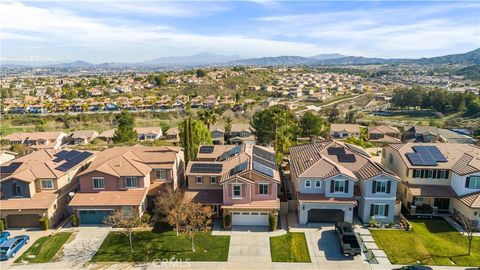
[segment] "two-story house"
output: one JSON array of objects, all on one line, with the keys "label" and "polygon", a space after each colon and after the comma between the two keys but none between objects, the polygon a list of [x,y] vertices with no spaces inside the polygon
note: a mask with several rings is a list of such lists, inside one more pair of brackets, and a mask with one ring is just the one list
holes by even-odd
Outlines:
[{"label": "two-story house", "polygon": [[156,140],[161,138],[163,134],[162,135],[162,131],[161,127],[138,127],[134,129],[137,133],[138,139],[139,141],[150,140]]},{"label": "two-story house", "polygon": [[403,180],[399,188],[399,197],[402,201],[405,208],[413,214],[431,213],[443,211],[453,213],[458,212],[468,218],[480,228],[480,148],[474,145],[464,144],[422,143],[407,143],[403,144],[393,144],[384,148],[382,154],[382,163],[393,171]]},{"label": "two-story house", "polygon": [[275,161],[275,154],[272,148],[265,147],[249,144],[244,144],[239,146],[227,145],[200,146],[196,161],[189,162],[186,171],[188,189],[185,193],[185,198],[204,205],[210,205],[218,216],[232,215],[232,225],[269,226],[269,214],[277,214],[280,207],[277,191],[281,180]]},{"label": "two-story house", "polygon": [[175,145],[178,145],[180,141],[179,135],[179,131],[178,127],[171,127],[165,132],[164,137],[163,137],[165,141],[170,142]]},{"label": "two-story house", "polygon": [[97,131],[93,130],[82,130],[80,131],[75,131],[70,134],[70,143],[76,145],[84,145],[89,143],[92,141],[99,135]]},{"label": "two-story house", "polygon": [[67,142],[67,136],[64,132],[58,131],[52,131],[48,132],[41,132],[23,133],[21,132],[13,133],[2,138],[8,141],[12,144],[24,144],[34,149],[60,149],[61,145]]},{"label": "two-story house", "polygon": [[223,126],[221,125],[215,125],[210,128],[210,132],[213,143],[214,144],[220,144],[220,145],[225,143],[225,131]]},{"label": "two-story house", "polygon": [[229,136],[229,143],[232,144],[255,144],[255,136],[253,135],[254,129],[248,124],[232,124]]},{"label": "two-story house", "polygon": [[361,126],[356,124],[331,124],[330,127],[330,135],[332,138],[339,139],[345,139],[351,137],[359,138],[361,134],[361,129],[360,131]]},{"label": "two-story house", "polygon": [[0,183],[1,188],[0,211],[1,218],[5,220],[7,228],[16,228],[39,227],[39,218],[48,218],[50,226],[54,226],[65,217],[68,215],[67,204],[70,199],[69,193],[78,188],[78,182],[74,176],[87,166],[95,157],[95,153],[87,151],[42,149],[8,162],[1,164],[0,171],[1,178]]},{"label": "two-story house", "polygon": [[382,126],[378,126],[368,127],[368,140],[371,142],[379,144],[400,143],[401,143],[400,136],[400,132],[397,127],[388,126],[380,125]]},{"label": "two-story house", "polygon": [[366,152],[359,148],[352,145],[330,140],[317,143],[307,144],[296,146],[290,148],[290,167],[291,183],[294,188],[294,198],[297,202],[297,209],[300,224],[345,221],[352,223],[355,211],[364,223],[370,222],[371,217],[375,217],[377,221],[386,223],[394,221],[394,210],[396,199],[396,189],[399,178],[379,163],[373,160]]},{"label": "two-story house", "polygon": [[89,167],[78,175],[79,183],[79,189],[69,204],[79,218],[81,224],[99,224],[115,210],[137,210],[139,214],[143,214],[145,210],[153,204],[153,199],[158,196],[165,185],[169,185],[174,188],[183,185],[184,171],[183,153],[179,147],[154,147],[134,146],[132,147],[117,147],[108,149],[98,154],[96,158]]}]

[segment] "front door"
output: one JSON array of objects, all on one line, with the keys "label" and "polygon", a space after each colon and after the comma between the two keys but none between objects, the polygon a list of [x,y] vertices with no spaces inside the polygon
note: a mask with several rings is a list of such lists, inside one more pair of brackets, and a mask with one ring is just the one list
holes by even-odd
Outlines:
[{"label": "front door", "polygon": [[450,203],[450,199],[448,198],[435,198],[434,202],[434,206],[438,207],[439,210],[449,210]]}]

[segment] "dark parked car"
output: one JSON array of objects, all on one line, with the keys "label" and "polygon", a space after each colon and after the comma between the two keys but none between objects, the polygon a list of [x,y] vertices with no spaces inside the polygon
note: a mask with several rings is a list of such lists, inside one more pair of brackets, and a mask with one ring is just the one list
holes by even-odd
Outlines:
[{"label": "dark parked car", "polygon": [[340,242],[341,248],[342,253],[345,255],[349,255],[353,256],[361,254],[361,248],[357,238],[354,232],[352,224],[351,224],[347,222],[339,222],[335,224],[335,229]]},{"label": "dark parked car", "polygon": [[3,261],[7,260],[14,257],[19,250],[26,244],[27,244],[29,240],[29,236],[25,235],[21,235],[9,239],[2,244],[0,246],[0,260]]},{"label": "dark parked car", "polygon": [[413,265],[409,266],[402,266],[401,268],[393,269],[396,270],[434,270],[431,267],[419,265]]},{"label": "dark parked car", "polygon": [[0,245],[6,241],[10,237],[10,233],[8,231],[4,231],[0,233]]}]

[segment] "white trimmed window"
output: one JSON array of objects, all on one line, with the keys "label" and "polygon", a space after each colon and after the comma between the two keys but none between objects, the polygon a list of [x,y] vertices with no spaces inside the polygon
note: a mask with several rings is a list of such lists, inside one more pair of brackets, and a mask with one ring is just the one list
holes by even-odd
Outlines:
[{"label": "white trimmed window", "polygon": [[480,176],[470,176],[469,184],[469,188],[472,189],[480,189]]},{"label": "white trimmed window", "polygon": [[211,176],[210,179],[210,183],[212,184],[216,184],[217,182],[217,178],[215,176]]},{"label": "white trimmed window", "polygon": [[374,216],[379,216],[383,217],[387,215],[386,210],[386,205],[384,204],[374,204]]},{"label": "white trimmed window", "polygon": [[232,190],[233,198],[241,198],[242,194],[241,193],[241,185],[239,184],[233,184],[232,186]]},{"label": "white trimmed window", "polygon": [[166,170],[155,170],[155,178],[158,179],[166,179]]},{"label": "white trimmed window", "polygon": [[262,195],[268,195],[268,184],[262,183],[263,184],[259,184],[259,194]]},{"label": "white trimmed window", "polygon": [[196,181],[196,184],[202,184],[203,182],[203,177],[201,176],[197,176],[195,177]]},{"label": "white trimmed window", "polygon": [[125,177],[126,185],[127,188],[136,188],[137,186],[137,177]]},{"label": "white trimmed window", "polygon": [[385,181],[377,181],[376,184],[376,193],[386,193],[387,189],[387,182]]},{"label": "white trimmed window", "polygon": [[52,179],[44,179],[42,180],[41,181],[41,185],[42,189],[52,189],[54,188]]},{"label": "white trimmed window", "polygon": [[345,192],[345,185],[346,181],[340,180],[342,181],[334,181],[334,192]]},{"label": "white trimmed window", "polygon": [[316,180],[315,183],[315,188],[321,188],[321,181],[320,180]]},{"label": "white trimmed window", "polygon": [[102,177],[92,177],[93,185],[93,189],[104,189],[105,187],[104,182],[104,178]]},{"label": "white trimmed window", "polygon": [[305,183],[305,188],[310,188],[311,186],[311,181],[310,180],[306,180]]}]

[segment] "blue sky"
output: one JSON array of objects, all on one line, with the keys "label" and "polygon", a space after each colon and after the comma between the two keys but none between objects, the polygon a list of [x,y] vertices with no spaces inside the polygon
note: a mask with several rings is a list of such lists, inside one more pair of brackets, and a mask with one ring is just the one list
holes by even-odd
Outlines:
[{"label": "blue sky", "polygon": [[352,1],[276,1],[272,0],[195,2],[179,1],[172,2],[158,1],[14,1],[10,2],[2,0],[0,4],[0,34],[2,60],[67,61],[81,59],[95,63],[106,62],[137,62],[164,56],[187,55],[204,52],[252,57],[291,55],[308,56],[325,53],[336,53],[369,57],[408,58],[425,57],[464,52],[480,47],[480,1],[424,1]]}]

